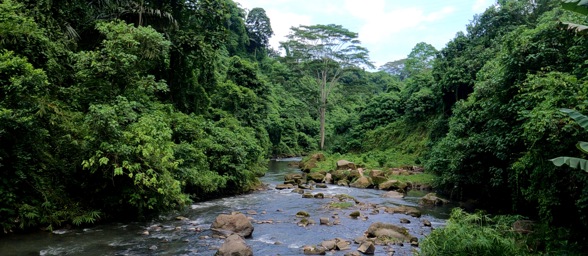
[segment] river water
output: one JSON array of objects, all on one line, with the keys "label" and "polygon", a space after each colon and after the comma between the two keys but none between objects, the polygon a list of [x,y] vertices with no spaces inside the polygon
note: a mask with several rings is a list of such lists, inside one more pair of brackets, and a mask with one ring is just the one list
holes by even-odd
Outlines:
[{"label": "river water", "polygon": [[[424,227],[421,221],[425,219],[432,223],[432,228],[443,226],[449,212],[448,208],[419,208],[418,199],[426,192],[412,191],[403,199],[381,198],[384,191],[369,189],[359,189],[330,185],[325,189],[316,188],[311,191],[313,194],[321,192],[327,197],[323,199],[306,199],[290,190],[278,190],[274,189],[277,184],[283,183],[284,174],[300,172],[300,170],[287,165],[292,161],[300,161],[296,158],[270,161],[268,171],[261,181],[269,185],[267,190],[194,204],[184,212],[168,216],[150,222],[114,223],[96,226],[92,228],[59,230],[22,235],[11,235],[0,239],[0,255],[4,256],[19,255],[204,255],[214,255],[224,240],[208,228],[218,214],[239,211],[250,217],[254,226],[253,236],[245,241],[251,246],[255,255],[302,255],[302,246],[319,244],[324,240],[339,238],[350,240],[362,235],[372,223],[379,221],[407,227],[412,235],[418,237],[419,241],[431,231],[431,227]],[[361,211],[362,218],[354,219],[347,216],[358,208],[329,210],[326,205],[333,200],[328,197],[339,194],[346,194],[354,197],[361,202],[376,204],[380,206],[391,206],[404,205],[417,207],[424,213],[419,219],[404,214],[374,213],[369,210]],[[416,248],[407,244],[402,245],[376,246],[376,255],[386,255],[393,251],[398,255],[411,255]],[[303,227],[296,225],[300,219],[295,216],[297,211],[307,211],[316,224]],[[326,217],[333,219],[335,215],[340,221],[339,225],[319,225],[319,218]],[[342,255],[350,251],[327,252],[328,255]],[[400,224],[401,217],[410,220],[410,224]],[[351,251],[357,250],[358,245],[351,244]]]}]

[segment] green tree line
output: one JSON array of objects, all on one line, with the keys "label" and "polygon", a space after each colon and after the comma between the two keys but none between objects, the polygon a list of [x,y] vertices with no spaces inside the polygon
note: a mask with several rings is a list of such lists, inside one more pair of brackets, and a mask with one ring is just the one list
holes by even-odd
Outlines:
[{"label": "green tree line", "polygon": [[531,217],[547,227],[542,246],[563,246],[564,240],[579,247],[586,243],[588,208],[588,175],[582,171],[553,165],[549,160],[559,156],[586,158],[575,146],[587,133],[559,109],[564,108],[586,114],[588,59],[587,37],[572,24],[584,24],[585,16],[563,10],[558,0],[503,0],[477,16],[440,50],[425,42],[418,43],[404,60],[392,60],[375,71],[356,33],[336,24],[294,27],[279,49],[270,48],[271,22],[262,8],[244,9],[231,0],[145,1],[124,0],[76,1],[54,0],[50,1],[6,0],[0,4],[0,221],[5,233],[39,226],[51,228],[70,223],[83,224],[102,220],[146,218],[165,211],[182,208],[194,200],[245,192],[256,186],[269,157],[302,155],[320,149],[334,153],[354,153],[383,167],[424,164],[426,171],[437,175],[436,189],[457,201],[468,201],[493,213],[515,213]]}]

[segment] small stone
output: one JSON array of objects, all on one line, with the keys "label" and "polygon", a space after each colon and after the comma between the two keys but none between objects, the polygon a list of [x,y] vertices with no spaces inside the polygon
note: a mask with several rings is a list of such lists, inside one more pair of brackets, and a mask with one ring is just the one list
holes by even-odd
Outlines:
[{"label": "small stone", "polygon": [[328,187],[327,184],[321,183],[317,184],[316,183],[316,188],[327,188]]},{"label": "small stone", "polygon": [[320,225],[330,225],[329,218],[321,217],[320,220]]},{"label": "small stone", "polygon": [[351,213],[348,215],[352,218],[358,218],[360,216],[360,212],[359,211],[355,211]]},{"label": "small stone", "polygon": [[155,245],[151,245],[153,246],[149,247],[149,250],[156,250],[159,248]]},{"label": "small stone", "polygon": [[203,240],[211,238],[208,236],[199,236],[199,239]]},{"label": "small stone", "polygon": [[373,243],[369,241],[366,241],[361,244],[357,250],[362,253],[364,254],[373,255],[375,252],[375,247]]},{"label": "small stone", "polygon": [[354,239],[354,242],[357,244],[361,244],[366,241],[367,241],[367,237],[364,235],[360,236],[359,236]]},{"label": "small stone", "polygon": [[300,218],[310,217],[310,214],[308,212],[304,211],[298,211],[300,212],[296,213],[296,217],[302,217]]},{"label": "small stone", "polygon": [[340,225],[340,223],[341,223],[339,219],[335,219],[333,222],[333,225]]},{"label": "small stone", "polygon": [[312,194],[307,192],[308,193],[304,193],[302,196],[302,198],[314,198],[314,196]]},{"label": "small stone", "polygon": [[347,250],[351,249],[350,244],[346,241],[339,241],[336,245],[337,249],[341,251],[346,250]]},{"label": "small stone", "polygon": [[291,191],[293,193],[304,194],[305,190],[304,192],[304,189],[298,188],[296,188]]},{"label": "small stone", "polygon": [[324,194],[322,193],[318,193],[314,195],[314,198],[320,199],[324,199]]},{"label": "small stone", "polygon": [[324,255],[326,254],[326,250],[324,247],[320,246],[308,246],[308,245],[303,247],[303,251],[305,255]]},{"label": "small stone", "polygon": [[409,220],[405,218],[401,218],[400,221],[400,223],[406,224],[411,223],[410,220]]},{"label": "small stone", "polygon": [[177,220],[183,221],[187,221],[190,220],[186,217],[181,216],[177,216],[176,219]]},{"label": "small stone", "polygon": [[423,219],[422,222],[425,227],[431,227],[431,222],[429,220]]},{"label": "small stone", "polygon": [[146,230],[142,232],[141,235],[149,235],[150,234],[149,231]]},{"label": "small stone", "polygon": [[275,189],[280,190],[286,189],[290,189],[294,187],[292,184],[278,184],[280,185],[276,185]]},{"label": "small stone", "polygon": [[336,245],[336,241],[334,240],[326,240],[321,243],[321,246],[325,248],[327,250],[331,250],[335,249]]},{"label": "small stone", "polygon": [[301,227],[305,227],[309,225],[310,224],[308,219],[304,218],[300,220],[297,225]]},{"label": "small stone", "polygon": [[248,209],[247,214],[252,215],[257,215],[257,212],[254,210],[249,210]]}]

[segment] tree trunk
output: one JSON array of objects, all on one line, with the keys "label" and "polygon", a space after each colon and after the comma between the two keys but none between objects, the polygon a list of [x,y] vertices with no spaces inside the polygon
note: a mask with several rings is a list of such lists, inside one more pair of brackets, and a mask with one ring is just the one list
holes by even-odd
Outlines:
[{"label": "tree trunk", "polygon": [[325,118],[326,108],[326,104],[322,103],[320,109],[320,149],[322,150],[324,149],[325,131]]},{"label": "tree trunk", "polygon": [[320,150],[324,150],[325,130],[325,120],[327,104],[328,91],[327,88],[327,75],[326,71],[322,71],[320,77],[320,107],[319,111],[320,117],[319,116],[320,122]]}]

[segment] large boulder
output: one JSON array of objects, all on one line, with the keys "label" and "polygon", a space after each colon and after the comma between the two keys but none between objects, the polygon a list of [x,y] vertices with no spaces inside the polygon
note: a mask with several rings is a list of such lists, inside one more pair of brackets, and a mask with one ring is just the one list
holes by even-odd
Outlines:
[{"label": "large boulder", "polygon": [[389,180],[387,179],[389,178],[387,178],[383,176],[373,176],[375,177],[370,177],[374,185],[375,186],[379,187],[379,185]]},{"label": "large boulder", "polygon": [[378,187],[381,190],[400,190],[405,191],[408,185],[404,182],[396,180],[389,180],[379,184]]},{"label": "large boulder", "polygon": [[382,242],[409,242],[412,238],[408,231],[406,228],[387,223],[377,222],[372,224],[371,224],[366,232],[367,238],[375,238]]},{"label": "large boulder", "polygon": [[368,176],[372,177],[373,178],[378,176],[382,176],[382,177],[384,176],[384,172],[381,170],[371,170],[370,172],[369,170]]},{"label": "large boulder", "polygon": [[307,179],[310,180],[314,181],[319,183],[324,181],[325,175],[318,172],[311,172],[307,174]]},{"label": "large boulder", "polygon": [[211,229],[219,231],[226,231],[237,234],[243,237],[251,237],[254,230],[254,228],[249,219],[244,214],[240,213],[233,214],[219,214],[211,225]]},{"label": "large boulder", "polygon": [[349,170],[349,172],[347,176],[348,179],[350,180],[354,180],[358,178],[363,176],[359,170]]},{"label": "large boulder", "polygon": [[244,239],[240,235],[236,234],[233,234],[225,239],[225,241],[215,254],[215,256],[252,256],[253,254],[251,247],[247,245]]},{"label": "large boulder", "polygon": [[303,172],[309,173],[311,169],[316,168],[317,166],[316,162],[324,161],[325,159],[324,155],[322,153],[319,153],[311,155],[309,159],[305,161],[300,162],[300,164],[299,166]]},{"label": "large boulder", "polygon": [[304,162],[303,161],[300,167],[302,169],[300,170],[306,173],[309,173],[311,170],[312,169],[317,167],[316,161],[312,160]]},{"label": "large boulder", "polygon": [[419,204],[424,205],[430,206],[441,205],[445,204],[449,202],[448,200],[437,197],[435,193],[429,193],[420,199],[419,200]]},{"label": "large boulder", "polygon": [[334,170],[336,171],[332,171],[331,173],[333,180],[333,182],[336,182],[340,180],[348,180],[348,178],[349,172],[346,170]]},{"label": "large boulder", "polygon": [[399,213],[409,215],[413,217],[417,217],[417,218],[421,216],[421,212],[417,209],[413,207],[405,206],[399,206],[397,207],[386,207],[385,212],[394,214],[395,213]]},{"label": "large boulder", "polygon": [[337,170],[354,170],[356,169],[356,165],[352,162],[345,160],[338,160],[337,163]]},{"label": "large boulder", "polygon": [[367,188],[373,185],[370,178],[365,176],[361,176],[363,177],[360,177],[354,182],[348,185],[351,187],[360,188]]}]

